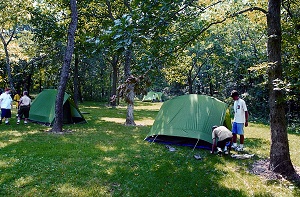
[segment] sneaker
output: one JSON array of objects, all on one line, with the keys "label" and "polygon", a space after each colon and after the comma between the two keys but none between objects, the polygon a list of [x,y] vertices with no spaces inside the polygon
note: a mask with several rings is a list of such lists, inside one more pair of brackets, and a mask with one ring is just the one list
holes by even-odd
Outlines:
[{"label": "sneaker", "polygon": [[9,122],[5,122],[6,125],[10,125],[10,123]]},{"label": "sneaker", "polygon": [[243,150],[243,148],[241,147],[237,147],[235,150],[239,152],[242,152]]},{"label": "sneaker", "polygon": [[217,153],[220,157],[222,154],[222,150],[220,149],[218,149]]},{"label": "sneaker", "polygon": [[19,123],[21,122],[17,121],[17,125],[21,124]]},{"label": "sneaker", "polygon": [[25,121],[24,120],[24,124],[27,124],[29,122]]},{"label": "sneaker", "polygon": [[224,150],[224,154],[227,155],[230,153],[226,150],[225,152]]},{"label": "sneaker", "polygon": [[234,150],[238,148],[238,146],[236,145],[232,145],[231,148],[232,149]]}]

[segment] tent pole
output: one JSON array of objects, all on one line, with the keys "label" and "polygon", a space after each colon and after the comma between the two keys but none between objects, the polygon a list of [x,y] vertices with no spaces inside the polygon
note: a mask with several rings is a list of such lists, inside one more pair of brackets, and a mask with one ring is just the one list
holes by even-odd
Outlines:
[{"label": "tent pole", "polygon": [[201,138],[198,138],[196,143],[192,151],[193,152],[195,150],[196,146],[198,143],[200,139]]},{"label": "tent pole", "polygon": [[158,136],[157,134],[154,139],[151,143],[151,144],[155,141]]}]

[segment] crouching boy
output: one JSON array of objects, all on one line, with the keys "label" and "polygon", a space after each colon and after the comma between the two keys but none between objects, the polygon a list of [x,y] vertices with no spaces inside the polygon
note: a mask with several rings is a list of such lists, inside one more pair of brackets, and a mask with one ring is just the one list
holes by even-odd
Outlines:
[{"label": "crouching boy", "polygon": [[[224,150],[224,154],[229,154],[233,136],[231,131],[224,126],[213,126],[212,129],[212,140],[213,140],[211,153],[213,154],[215,150],[216,147],[217,149],[217,151],[220,156]],[[227,148],[227,143],[229,144]]]}]

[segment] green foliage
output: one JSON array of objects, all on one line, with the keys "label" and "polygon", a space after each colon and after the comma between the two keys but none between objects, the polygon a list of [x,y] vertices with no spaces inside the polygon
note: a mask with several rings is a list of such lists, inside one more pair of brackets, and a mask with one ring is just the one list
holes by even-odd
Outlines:
[{"label": "green foliage", "polygon": [[[266,47],[266,15],[258,11],[246,12],[233,18],[229,18],[232,14],[254,6],[266,9],[267,1],[192,1],[177,0],[173,1],[136,1],[109,0],[105,1],[84,0],[78,1],[79,21],[78,30],[76,36],[76,50],[79,60],[79,71],[78,76],[81,94],[85,100],[108,100],[112,89],[112,62],[116,57],[117,86],[123,83],[124,49],[130,46],[132,50],[131,70],[134,77],[144,76],[139,85],[141,89],[161,91],[176,95],[187,93],[190,85],[191,92],[196,93],[213,95],[223,100],[227,99],[231,90],[236,89],[245,94],[252,118],[263,119],[267,120],[268,102],[266,67],[262,67],[267,60]],[[22,18],[17,24],[18,34],[12,43],[11,55],[14,81],[19,88],[31,81],[31,90],[39,91],[43,88],[56,87],[64,53],[69,15],[68,1],[37,1],[33,4],[26,1],[18,1],[10,5],[6,0],[0,2],[4,24],[9,25],[8,29],[12,31],[13,18]],[[283,29],[283,43],[284,86],[288,88],[287,94],[289,116],[291,123],[298,119],[300,111],[298,96],[300,92],[298,79],[299,75],[299,11],[297,1],[283,1],[282,25]],[[4,87],[7,80],[4,64],[4,53],[0,50],[0,85]],[[70,79],[68,86],[68,92],[72,94],[74,86]],[[10,15],[11,10],[19,10],[17,15]],[[75,78],[72,66],[71,79]],[[217,23],[225,19],[224,23]]]}]

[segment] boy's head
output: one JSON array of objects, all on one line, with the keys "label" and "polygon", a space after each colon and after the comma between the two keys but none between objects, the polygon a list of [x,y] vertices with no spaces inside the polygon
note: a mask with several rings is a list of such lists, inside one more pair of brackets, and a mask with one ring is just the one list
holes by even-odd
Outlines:
[{"label": "boy's head", "polygon": [[232,96],[233,100],[238,100],[239,94],[236,90],[233,90],[231,93],[231,98]]},{"label": "boy's head", "polygon": [[214,129],[215,129],[219,126],[214,125],[212,128],[212,131],[214,131]]}]

